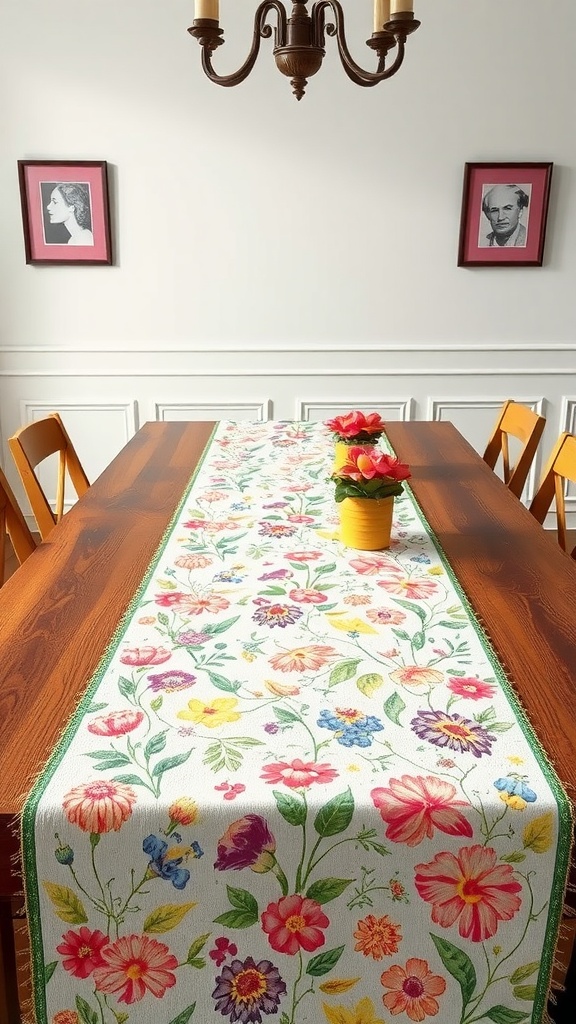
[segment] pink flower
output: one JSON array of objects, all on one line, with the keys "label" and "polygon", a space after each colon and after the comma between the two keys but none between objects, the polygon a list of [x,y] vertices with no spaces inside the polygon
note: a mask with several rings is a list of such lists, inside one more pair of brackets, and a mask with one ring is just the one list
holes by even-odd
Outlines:
[{"label": "pink flower", "polygon": [[330,922],[317,901],[297,895],[283,897],[276,903],[270,903],[261,916],[262,928],[267,935],[271,947],[278,952],[294,956],[301,949],[312,952],[325,944],[325,936],[323,930],[329,926]]},{"label": "pink flower", "polygon": [[447,686],[455,695],[472,700],[489,699],[497,692],[495,687],[475,677],[450,677]]},{"label": "pink flower", "polygon": [[387,824],[386,837],[393,842],[404,843],[411,847],[419,844],[426,838],[432,838],[435,828],[449,835],[473,836],[472,825],[457,808],[469,806],[465,801],[455,799],[457,791],[451,783],[431,776],[414,778],[404,774],[400,780],[391,778],[388,787],[377,787],[371,791],[371,797],[382,818]]},{"label": "pink flower", "polygon": [[162,647],[145,646],[141,647],[126,648],[120,657],[120,661],[125,664],[135,666],[148,666],[157,665],[165,662],[172,656],[172,652]]},{"label": "pink flower", "polygon": [[432,904],[432,921],[446,928],[458,921],[460,936],[475,942],[481,942],[495,935],[500,921],[510,920],[519,910],[522,902],[517,895],[522,889],[521,884],[517,881],[509,864],[498,863],[496,851],[492,848],[476,845],[461,848],[456,856],[448,851],[436,855],[430,863],[415,865],[415,884],[421,898]]},{"label": "pink flower", "polygon": [[391,564],[388,556],[384,555],[373,554],[371,555],[362,555],[356,558],[350,560],[350,566],[358,573],[362,575],[376,575],[384,571],[395,571],[395,567]]},{"label": "pink flower", "polygon": [[83,831],[95,834],[102,834],[113,830],[118,831],[123,823],[131,816],[136,794],[131,786],[109,780],[99,780],[79,785],[68,792],[63,798],[63,808],[70,822],[79,826]]},{"label": "pink flower", "polygon": [[97,717],[90,722],[87,727],[90,732],[96,735],[111,737],[124,735],[134,730],[141,724],[145,717],[143,711],[132,709],[127,709],[115,712],[110,712],[105,715]]},{"label": "pink flower", "polygon": [[374,412],[367,415],[357,409],[348,413],[325,421],[325,426],[339,437],[343,439],[350,439],[365,436],[369,439],[375,440],[384,430],[385,424],[379,413]]},{"label": "pink flower", "polygon": [[366,610],[366,615],[368,619],[373,622],[382,625],[397,625],[403,622],[406,617],[405,613],[395,609],[383,607]]},{"label": "pink flower", "polygon": [[301,759],[297,758],[290,762],[281,762],[264,765],[263,770],[260,777],[267,783],[276,784],[282,783],[290,788],[309,787],[312,783],[329,784],[338,776],[338,772],[327,764],[317,764],[313,762],[304,763]]},{"label": "pink flower", "polygon": [[411,474],[408,465],[400,462],[398,458],[380,452],[376,449],[371,450],[360,446],[351,446],[347,452],[347,461],[333,474],[339,478],[344,478],[359,482],[366,480],[384,479],[399,482],[409,478]]},{"label": "pink flower", "polygon": [[311,588],[296,588],[288,593],[289,599],[300,603],[321,604],[327,601],[327,595],[326,595],[319,591]]},{"label": "pink flower", "polygon": [[291,514],[287,516],[287,520],[293,523],[302,524],[306,524],[315,523],[315,518],[307,515],[299,514]]},{"label": "pink flower", "polygon": [[165,944],[146,936],[133,934],[121,937],[106,947],[101,954],[106,966],[98,967],[94,972],[94,982],[97,990],[114,995],[119,1002],[131,1004],[140,1000],[149,992],[157,998],[162,998],[167,990],[175,985],[176,978],[173,972],[178,966],[178,961]]},{"label": "pink flower", "polygon": [[420,578],[414,579],[404,578],[406,579],[386,579],[377,581],[377,585],[381,587],[390,593],[411,599],[418,600],[425,600],[437,592],[438,588],[438,584],[433,580]]},{"label": "pink flower", "polygon": [[78,932],[70,930],[62,936],[63,942],[55,948],[63,957],[62,967],[75,977],[85,979],[91,975],[95,968],[103,964],[101,953],[102,948],[108,944],[109,938],[99,930],[92,931],[83,925]]}]

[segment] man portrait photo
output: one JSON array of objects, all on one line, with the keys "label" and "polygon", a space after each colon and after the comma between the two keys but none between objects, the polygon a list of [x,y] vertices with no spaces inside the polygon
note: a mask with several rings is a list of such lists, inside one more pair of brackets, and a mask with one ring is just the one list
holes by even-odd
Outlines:
[{"label": "man portrait photo", "polygon": [[531,185],[501,184],[485,184],[482,190],[482,215],[480,221],[479,247],[525,247],[527,240],[528,220]]}]

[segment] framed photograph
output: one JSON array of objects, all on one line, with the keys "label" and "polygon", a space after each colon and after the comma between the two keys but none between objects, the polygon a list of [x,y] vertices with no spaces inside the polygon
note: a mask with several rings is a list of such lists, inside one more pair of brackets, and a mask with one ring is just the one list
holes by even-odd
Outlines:
[{"label": "framed photograph", "polygon": [[459,266],[542,266],[551,179],[553,163],[465,163],[458,261]]},{"label": "framed photograph", "polygon": [[109,205],[107,178],[107,165],[105,161],[60,161],[20,160],[18,166],[26,258],[28,264],[112,264]]}]

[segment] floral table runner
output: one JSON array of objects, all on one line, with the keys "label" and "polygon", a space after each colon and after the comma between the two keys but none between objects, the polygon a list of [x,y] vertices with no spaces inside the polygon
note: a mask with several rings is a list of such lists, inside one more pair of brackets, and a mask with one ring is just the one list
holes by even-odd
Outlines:
[{"label": "floral table runner", "polygon": [[23,818],[23,845],[38,1024],[261,1024],[403,1024],[435,1018],[443,1024],[540,1022],[543,1017],[569,858],[571,818],[569,803],[514,698],[507,681],[409,490],[396,501],[392,547],[369,554],[341,546],[331,481],[332,445],[321,424],[221,422],[160,550],[54,755],[28,799]]}]

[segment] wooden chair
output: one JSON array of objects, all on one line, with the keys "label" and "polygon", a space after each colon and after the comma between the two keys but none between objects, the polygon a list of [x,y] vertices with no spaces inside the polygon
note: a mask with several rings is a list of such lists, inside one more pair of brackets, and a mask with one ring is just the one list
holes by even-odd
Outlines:
[{"label": "wooden chair", "polygon": [[[523,405],[507,399],[502,408],[495,427],[482,458],[493,470],[501,454],[502,458],[505,483],[513,494],[520,498],[545,425],[546,419]],[[522,442],[522,450],[515,464],[510,464],[508,434]]]},{"label": "wooden chair", "polygon": [[[576,483],[576,436],[563,431],[552,451],[539,487],[531,503],[529,510],[539,523],[543,522],[555,498],[557,531],[558,541],[563,550],[567,551],[569,546],[567,538],[564,487],[565,481],[569,480]],[[572,557],[576,559],[576,547],[571,553]]]},{"label": "wooden chair", "polygon": [[0,586],[2,586],[4,579],[6,556],[6,539],[8,535],[19,563],[22,564],[25,560],[36,548],[36,542],[28,527],[8,482],[2,470],[0,468]]},{"label": "wooden chair", "polygon": [[[52,413],[45,418],[31,423],[17,431],[9,440],[10,449],[19,472],[43,541],[63,516],[66,478],[67,472],[79,498],[90,486],[75,450],[58,413]],[[35,472],[36,467],[47,458],[55,453],[59,453],[55,510],[52,509]]]}]

